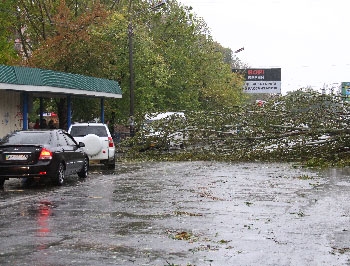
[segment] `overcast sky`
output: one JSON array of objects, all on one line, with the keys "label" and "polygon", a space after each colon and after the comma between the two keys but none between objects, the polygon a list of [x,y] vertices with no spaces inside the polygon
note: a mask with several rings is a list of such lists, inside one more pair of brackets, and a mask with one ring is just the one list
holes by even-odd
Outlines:
[{"label": "overcast sky", "polygon": [[314,89],[320,89],[325,85],[329,87],[339,86],[340,82],[350,81],[350,7],[350,0],[295,0],[178,0],[181,4],[193,7],[193,13],[205,20],[215,41],[219,42],[222,46],[230,48],[234,51],[244,46],[244,50],[236,55],[252,68],[263,68],[280,67],[282,71],[282,93],[311,85]]}]

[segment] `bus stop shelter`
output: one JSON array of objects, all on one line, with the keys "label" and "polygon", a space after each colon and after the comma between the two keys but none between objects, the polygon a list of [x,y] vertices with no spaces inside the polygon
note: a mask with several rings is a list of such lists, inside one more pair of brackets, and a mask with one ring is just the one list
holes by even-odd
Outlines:
[{"label": "bus stop shelter", "polygon": [[[4,135],[16,129],[28,129],[28,112],[33,98],[36,97],[40,99],[40,104],[43,98],[59,98],[66,97],[67,101],[67,126],[71,126],[71,97],[88,97],[99,98],[101,103],[101,115],[100,120],[104,123],[104,99],[109,98],[122,98],[122,92],[118,82],[111,80],[55,71],[36,68],[32,68],[15,66],[8,66],[0,65],[0,120],[2,127],[0,131],[0,135]],[[41,119],[43,115],[43,109],[41,104],[40,112]]]}]

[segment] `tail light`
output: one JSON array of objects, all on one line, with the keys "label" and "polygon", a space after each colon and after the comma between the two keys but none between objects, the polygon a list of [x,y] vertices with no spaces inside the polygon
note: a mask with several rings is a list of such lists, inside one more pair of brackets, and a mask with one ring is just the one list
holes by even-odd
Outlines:
[{"label": "tail light", "polygon": [[43,147],[39,156],[39,160],[51,160],[52,158],[52,152],[48,149],[44,148]]},{"label": "tail light", "polygon": [[112,137],[108,137],[109,145],[110,148],[114,147],[114,143]]}]

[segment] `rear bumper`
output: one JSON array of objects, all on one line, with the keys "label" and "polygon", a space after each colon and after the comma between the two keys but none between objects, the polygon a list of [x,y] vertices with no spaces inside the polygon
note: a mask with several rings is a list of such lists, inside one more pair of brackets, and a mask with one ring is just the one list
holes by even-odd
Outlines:
[{"label": "rear bumper", "polygon": [[109,148],[108,150],[104,150],[98,154],[96,155],[90,156],[90,155],[88,156],[90,161],[113,161],[115,158],[115,148]]},{"label": "rear bumper", "polygon": [[7,178],[5,179],[14,178],[38,178],[51,176],[55,173],[54,172],[49,170],[47,165],[38,165],[32,166],[26,165],[10,166],[6,166],[0,165],[0,177]]}]

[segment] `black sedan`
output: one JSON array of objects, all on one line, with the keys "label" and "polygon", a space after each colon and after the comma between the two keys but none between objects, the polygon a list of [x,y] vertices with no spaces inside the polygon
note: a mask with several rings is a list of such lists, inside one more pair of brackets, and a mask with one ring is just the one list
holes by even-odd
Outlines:
[{"label": "black sedan", "polygon": [[83,152],[84,143],[77,143],[72,136],[63,130],[57,129],[58,130],[19,131],[9,134],[0,140],[0,188],[4,188],[4,182],[10,178],[25,178],[27,182],[44,178],[51,178],[58,185],[63,185],[66,176],[77,173],[80,178],[86,178],[88,174],[89,162],[88,156]]}]

